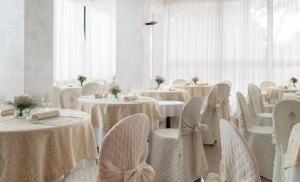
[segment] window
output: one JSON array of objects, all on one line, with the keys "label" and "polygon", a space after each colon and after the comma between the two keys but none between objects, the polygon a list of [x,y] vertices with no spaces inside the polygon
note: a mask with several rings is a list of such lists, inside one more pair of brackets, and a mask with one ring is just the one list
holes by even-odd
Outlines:
[{"label": "window", "polygon": [[89,6],[84,5],[78,2],[67,0],[56,0],[55,5],[55,58],[54,79],[56,83],[61,84],[67,83],[77,78],[77,75],[81,74],[87,76],[90,80],[101,79],[109,80],[116,73],[115,58],[115,18],[114,3],[96,4],[96,3]]}]

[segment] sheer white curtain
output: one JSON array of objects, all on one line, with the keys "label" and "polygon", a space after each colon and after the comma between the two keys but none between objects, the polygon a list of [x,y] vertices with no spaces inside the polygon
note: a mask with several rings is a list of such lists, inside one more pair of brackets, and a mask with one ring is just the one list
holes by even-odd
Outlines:
[{"label": "sheer white curtain", "polygon": [[84,13],[82,4],[67,0],[55,0],[55,26],[54,34],[55,32],[54,53],[54,81],[57,82],[67,81],[72,79],[76,79],[78,74],[83,74],[82,68],[84,59],[85,42],[84,37],[84,31],[83,27],[84,23]]},{"label": "sheer white curtain", "polygon": [[287,83],[290,77],[300,75],[300,51],[296,51],[300,46],[299,3],[300,0],[195,0],[171,0],[165,2],[165,39],[164,46],[160,47],[156,47],[153,49],[164,49],[164,56],[159,60],[153,60],[158,62],[163,60],[163,70],[160,74],[164,76],[169,80],[180,78],[190,79],[192,76],[197,75],[204,81],[213,82],[218,82],[224,80],[231,80],[233,83],[233,90],[246,92],[247,84],[251,82],[259,84],[262,81],[268,79],[280,83]]},{"label": "sheer white curtain", "polygon": [[112,77],[115,73],[115,24],[113,12],[107,11],[103,12],[97,9],[94,9],[90,7],[86,7],[86,13],[84,16],[84,5],[78,2],[69,0],[55,0],[55,58],[54,79],[56,83],[60,84],[72,82],[72,80],[76,80],[78,74],[86,75],[89,80],[102,79],[106,80]]},{"label": "sheer white curtain", "polygon": [[86,61],[84,67],[84,71],[87,77],[90,78],[95,79],[99,78],[107,80],[111,79],[113,75],[115,75],[116,71],[115,58],[115,30],[113,17],[109,14],[90,8],[88,7],[86,17],[87,17],[86,26]]}]

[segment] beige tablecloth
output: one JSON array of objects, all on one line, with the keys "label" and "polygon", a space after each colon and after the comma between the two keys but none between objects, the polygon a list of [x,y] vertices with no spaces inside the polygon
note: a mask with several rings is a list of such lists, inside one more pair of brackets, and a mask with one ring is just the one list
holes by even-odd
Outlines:
[{"label": "beige tablecloth", "polygon": [[295,125],[294,126],[290,135],[287,152],[286,154],[285,161],[285,166],[286,168],[294,166],[296,166],[300,167],[300,123]]},{"label": "beige tablecloth", "polygon": [[214,86],[204,85],[192,85],[188,86],[185,86],[184,88],[187,92],[189,97],[198,96],[208,96],[209,94],[209,93],[213,87]]},{"label": "beige tablecloth", "polygon": [[158,101],[180,101],[184,102],[187,101],[188,97],[188,95],[186,91],[184,90],[137,90],[134,92],[138,95],[149,97],[156,99]]},{"label": "beige tablecloth", "polygon": [[65,110],[61,110],[61,117],[43,120],[44,124],[34,124],[28,120],[17,120],[12,118],[0,118],[0,182],[51,182],[65,174],[69,173],[72,169],[76,167],[76,161],[84,159],[96,159],[98,158],[92,126],[88,114],[79,111]]},{"label": "beige tablecloth", "polygon": [[159,123],[162,119],[159,109],[158,103],[153,99],[144,99],[138,98],[140,99],[128,102],[121,99],[116,101],[109,98],[97,99],[93,96],[81,96],[78,100],[81,106],[81,110],[91,114],[91,120],[94,128],[100,128],[107,131],[113,127],[117,122],[126,117],[138,113],[142,113],[146,114],[149,118],[151,122],[151,127],[154,129],[159,127]]},{"label": "beige tablecloth", "polygon": [[66,89],[73,89],[78,92],[80,93],[81,91],[81,87],[79,86],[70,86],[72,85],[68,86],[67,85],[63,86],[57,86],[53,87],[53,91],[52,106],[55,107],[59,107],[60,105],[60,96],[62,91]]}]

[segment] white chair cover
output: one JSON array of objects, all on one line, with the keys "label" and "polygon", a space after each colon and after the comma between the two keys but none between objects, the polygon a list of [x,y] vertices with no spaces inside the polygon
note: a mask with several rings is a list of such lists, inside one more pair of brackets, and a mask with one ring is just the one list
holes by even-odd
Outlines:
[{"label": "white chair cover", "polygon": [[228,80],[225,80],[220,83],[223,83],[228,84],[231,88],[232,86],[232,82]]},{"label": "white chair cover", "polygon": [[255,118],[257,125],[266,126],[272,126],[272,115],[271,113],[267,113],[265,112],[265,108],[263,104],[261,92],[259,88],[254,84],[249,84],[248,87],[248,92],[250,103],[250,105],[252,113],[252,117]]},{"label": "white chair cover", "polygon": [[210,92],[208,96],[207,101],[203,104],[203,108],[204,108],[201,112],[201,133],[203,138],[203,142],[204,144],[213,145],[215,142],[219,137],[219,120],[221,119],[220,106],[220,102],[218,98],[218,87],[214,86],[212,90]]},{"label": "white chair cover", "polygon": [[88,83],[84,85],[83,86],[81,90],[81,95],[85,96],[88,95],[93,95],[97,93],[101,93],[101,86],[96,82],[91,82],[89,83]]},{"label": "white chair cover", "polygon": [[261,81],[260,87],[261,91],[266,92],[268,91],[266,90],[270,87],[276,87],[277,86],[274,82],[270,81],[263,81],[262,83]]},{"label": "white chair cover", "polygon": [[251,119],[247,104],[245,98],[242,93],[238,92],[237,93],[238,107],[241,112],[238,118],[238,123],[241,133],[249,144],[257,160],[260,172],[262,176],[271,180],[273,175],[273,167],[275,152],[275,147],[272,143],[272,138],[273,128],[266,126],[255,126],[255,122]]},{"label": "white chair cover", "polygon": [[[146,115],[142,114],[135,114],[121,120],[108,132],[103,141],[100,149],[99,166],[99,173],[97,173],[97,168],[92,166],[76,170],[67,176],[64,181],[67,182],[118,182],[122,181],[127,182],[144,182],[153,181],[154,176],[155,174],[152,167],[145,162],[148,154],[148,145],[147,140],[150,128],[150,122]],[[96,179],[98,174],[98,180]]]},{"label": "white chair cover", "polygon": [[147,141],[150,128],[150,122],[145,114],[136,114],[123,119],[112,128],[107,134],[104,138],[101,147],[100,152],[99,171],[99,177],[101,182],[118,182],[122,181],[129,182],[145,182],[152,181],[155,175],[152,167],[146,163],[146,159],[148,154],[148,145]]},{"label": "white chair cover", "polygon": [[230,95],[231,87],[228,83],[220,83],[216,85],[218,88],[218,98],[220,103],[220,107],[221,115],[220,117],[223,119],[230,120],[230,116],[231,108],[229,99]]},{"label": "white chair cover", "polygon": [[288,142],[289,138],[292,128],[295,124],[300,122],[300,113],[299,115],[300,107],[300,103],[299,101],[289,100],[284,100],[277,104],[274,109],[273,120],[274,126],[273,124],[274,132],[274,138],[276,146],[274,166],[273,177],[273,182],[280,182],[285,181],[284,174],[284,165],[285,155],[287,151]]},{"label": "white chair cover", "polygon": [[207,163],[204,148],[202,142],[202,137],[200,131],[200,113],[202,101],[202,97],[192,97],[185,105],[180,118],[179,130],[177,129],[159,129],[154,131],[152,138],[152,148],[150,162],[156,172],[156,176],[155,181],[160,182],[164,181],[169,182],[173,181],[175,182],[194,181],[199,178],[207,168]]},{"label": "white chair cover", "polygon": [[222,157],[220,166],[221,176],[222,181],[233,182],[260,182],[260,177],[255,158],[251,150],[243,138],[230,122],[225,120],[221,120],[220,123],[221,146],[222,150]]},{"label": "white chair cover", "polygon": [[77,110],[79,107],[79,103],[77,99],[80,97],[80,93],[79,93],[75,90],[68,88],[66,89],[64,89],[61,93],[60,97],[61,101],[61,107],[65,109],[73,109]]}]

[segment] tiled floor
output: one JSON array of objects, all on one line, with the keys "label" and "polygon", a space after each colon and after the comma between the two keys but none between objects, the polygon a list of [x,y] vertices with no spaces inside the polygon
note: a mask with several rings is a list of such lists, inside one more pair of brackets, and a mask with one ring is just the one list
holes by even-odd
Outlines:
[{"label": "tiled floor", "polygon": [[[211,146],[205,145],[205,150],[208,163],[209,168],[205,176],[210,173],[218,173],[219,175],[219,166],[221,158],[221,148],[220,143],[218,143],[213,146]],[[271,182],[271,180],[269,180],[262,178],[262,182]]]}]

